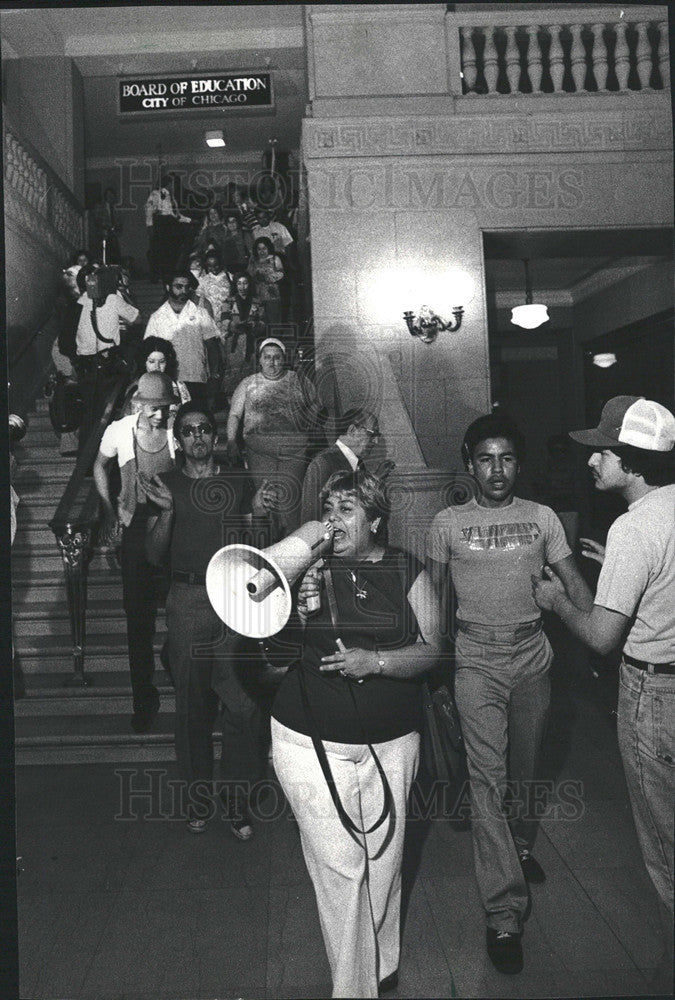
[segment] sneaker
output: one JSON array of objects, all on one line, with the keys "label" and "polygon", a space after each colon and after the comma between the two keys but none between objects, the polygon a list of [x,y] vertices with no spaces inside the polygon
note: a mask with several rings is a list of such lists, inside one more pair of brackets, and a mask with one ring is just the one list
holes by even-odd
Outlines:
[{"label": "sneaker", "polygon": [[537,861],[530,853],[528,849],[519,849],[518,855],[523,873],[527,882],[533,884],[543,884],[546,880],[546,876],[541,866]]},{"label": "sneaker", "polygon": [[187,827],[188,831],[193,834],[200,834],[205,832],[206,826],[206,820],[198,819],[189,819],[187,823]]},{"label": "sneaker", "polygon": [[521,941],[521,935],[515,932],[501,931],[488,927],[486,931],[486,944],[488,955],[493,965],[502,974],[516,974],[521,972],[523,968],[523,957]]},{"label": "sneaker", "polygon": [[243,818],[230,821],[230,829],[233,835],[238,839],[242,841],[249,841],[253,836],[253,829],[248,818]]}]

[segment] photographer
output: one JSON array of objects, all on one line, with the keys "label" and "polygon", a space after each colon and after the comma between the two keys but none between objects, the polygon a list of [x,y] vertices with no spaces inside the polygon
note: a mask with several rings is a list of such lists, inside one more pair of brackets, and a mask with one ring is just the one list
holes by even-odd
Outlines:
[{"label": "photographer", "polygon": [[126,367],[120,351],[120,325],[122,321],[132,324],[139,318],[139,311],[118,294],[118,268],[98,268],[94,265],[82,267],[77,276],[77,281],[81,294],[77,304],[80,308],[76,337],[76,352],[75,366],[78,374],[83,406],[83,414],[79,437],[79,451],[81,452],[94,425],[101,414],[107,394],[115,380]]}]

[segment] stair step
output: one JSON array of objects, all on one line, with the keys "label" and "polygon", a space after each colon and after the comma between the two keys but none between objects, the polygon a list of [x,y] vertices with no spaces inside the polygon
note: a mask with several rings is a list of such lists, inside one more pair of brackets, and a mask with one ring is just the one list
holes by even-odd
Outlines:
[{"label": "stair step", "polygon": [[43,522],[29,522],[21,521],[17,523],[17,530],[14,544],[20,547],[29,547],[36,546],[41,547],[54,544],[55,540],[54,532]]},{"label": "stair step", "polygon": [[[94,714],[101,716],[120,715],[127,717],[133,712],[131,687],[116,693],[91,687],[85,688],[73,688],[43,695],[39,695],[34,692],[27,692],[25,697],[15,702],[14,709],[15,719],[33,717],[57,717],[61,718],[87,716]],[[175,698],[172,688],[159,689],[162,708],[171,713],[175,713]]]},{"label": "stair step", "polygon": [[[16,554],[13,550],[12,557],[12,576],[13,592],[22,591],[42,586],[46,587],[63,585],[65,577],[61,558],[53,565],[45,565],[37,574],[27,565],[25,556],[22,560],[16,560]],[[88,571],[88,587],[95,587],[101,584],[112,583],[117,580],[121,581],[121,574],[112,553],[102,552],[95,552],[89,564]]]},{"label": "stair step", "polygon": [[[32,583],[14,587],[12,593],[12,601],[14,614],[18,617],[22,614],[40,616],[41,612],[35,612],[36,605],[49,605],[53,609],[53,605],[59,605],[67,600],[65,578],[58,583],[50,584],[42,584],[37,581]],[[121,580],[119,576],[115,579],[101,579],[89,577],[88,582],[88,607],[95,600],[121,601]]]},{"label": "stair step", "polygon": [[[60,634],[16,635],[15,644],[22,661],[25,657],[48,656],[66,657],[72,654],[72,642],[69,634]],[[94,632],[87,628],[86,661],[99,654],[121,656],[127,654],[127,644],[125,631],[101,633]],[[162,623],[158,616],[158,629],[154,639],[153,647],[157,655],[161,649],[166,637],[165,631],[161,629]]]},{"label": "stair step", "polygon": [[67,470],[70,476],[75,467],[76,461],[75,456],[62,456],[58,450],[40,448],[38,449],[30,449],[29,453],[17,460],[19,473],[26,469],[32,469],[44,476],[59,476]]},{"label": "stair step", "polygon": [[[130,695],[131,690],[128,666],[126,662],[119,668],[95,674],[89,673],[90,686],[84,688],[71,686],[69,682],[72,678],[72,669],[58,672],[36,672],[26,676],[26,697],[18,700],[16,705],[36,698],[63,697],[66,691],[76,697],[91,695],[101,697],[109,695],[111,696]],[[169,676],[165,670],[158,665],[153,676],[153,682],[160,692],[172,695],[173,689]]]},{"label": "stair step", "polygon": [[[68,607],[64,603],[45,600],[37,600],[30,603],[30,607],[25,607],[19,602],[13,603],[14,621],[24,621],[33,622],[46,620],[47,621],[69,620]],[[87,621],[101,621],[124,618],[124,614],[121,601],[121,586],[116,593],[117,601],[103,598],[97,593],[95,597],[90,596],[87,605]]]},{"label": "stair step", "polygon": [[[73,674],[72,648],[67,651],[44,652],[37,654],[25,654],[17,649],[20,672],[27,678],[37,675],[61,674],[65,677]],[[128,652],[125,645],[117,650],[105,650],[92,653],[87,643],[84,662],[85,674],[91,676],[94,683],[97,683],[99,677],[108,673],[120,673],[128,669]],[[159,657],[155,655],[156,666],[159,667]]]},{"label": "stair step", "polygon": [[[23,646],[32,639],[50,638],[59,643],[63,637],[71,638],[70,624],[66,607],[58,610],[59,617],[52,616],[38,619],[28,614],[14,617],[14,634],[17,647]],[[100,636],[122,636],[126,638],[126,618],[120,606],[112,608],[110,614],[102,615],[87,611],[86,627],[87,645],[97,642]],[[164,634],[166,630],[163,614],[157,616],[156,630],[158,634]]]}]

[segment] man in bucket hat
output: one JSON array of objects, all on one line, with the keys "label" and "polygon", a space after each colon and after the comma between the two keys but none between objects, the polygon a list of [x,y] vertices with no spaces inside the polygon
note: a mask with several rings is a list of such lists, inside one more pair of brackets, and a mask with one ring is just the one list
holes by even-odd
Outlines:
[{"label": "man in bucket hat", "polygon": [[592,450],[588,463],[598,490],[621,495],[629,509],[613,523],[608,534],[606,549],[591,540],[584,540],[587,555],[603,564],[592,610],[580,610],[548,570],[544,580],[533,577],[533,597],[540,608],[555,612],[578,637],[598,653],[606,654],[623,640],[618,713],[618,738],[636,827],[645,864],[663,905],[673,914],[673,802],[675,798],[675,484],[675,416],[661,404],[639,396],[616,396],[605,404],[598,427],[570,433],[572,438]]},{"label": "man in bucket hat", "polygon": [[[133,399],[139,408],[137,412],[111,423],[104,433],[93,469],[94,481],[102,502],[104,517],[103,535],[111,536],[118,522],[122,525],[121,560],[123,601],[127,625],[129,661],[133,699],[132,729],[139,734],[149,731],[159,709],[159,695],[153,683],[154,665],[153,639],[158,602],[162,587],[162,574],[148,562],[145,553],[145,537],[148,514],[147,496],[138,483],[138,474],[156,475],[174,468],[174,440],[167,427],[171,407],[179,403],[170,378],[163,373],[153,372],[141,376]],[[120,471],[121,487],[115,511],[111,498],[107,467],[116,456]]]}]

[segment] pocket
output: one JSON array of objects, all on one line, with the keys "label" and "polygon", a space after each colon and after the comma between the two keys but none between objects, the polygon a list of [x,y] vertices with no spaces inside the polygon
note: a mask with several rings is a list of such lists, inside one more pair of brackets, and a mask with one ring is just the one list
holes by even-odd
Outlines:
[{"label": "pocket", "polygon": [[657,759],[671,767],[675,767],[675,692],[669,691],[653,694],[652,703],[654,738],[654,751]]}]

